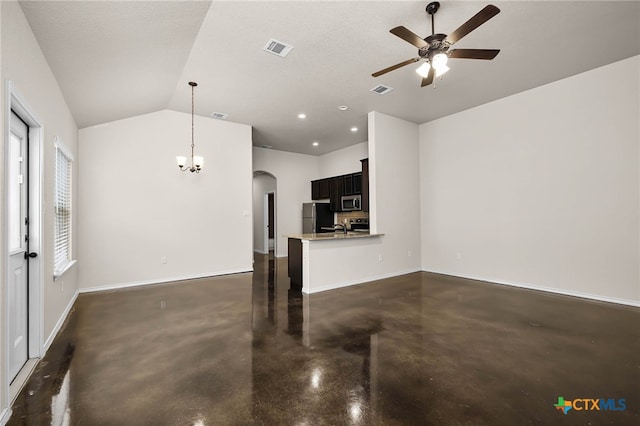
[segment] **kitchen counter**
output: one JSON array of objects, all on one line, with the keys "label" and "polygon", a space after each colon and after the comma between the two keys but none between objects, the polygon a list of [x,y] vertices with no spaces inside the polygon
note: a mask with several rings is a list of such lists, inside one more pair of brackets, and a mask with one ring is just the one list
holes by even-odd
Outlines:
[{"label": "kitchen counter", "polygon": [[289,235],[286,237],[289,238],[311,241],[334,240],[349,239],[366,238],[383,236],[385,234],[372,234],[368,232],[356,231],[350,231],[345,234],[342,232],[316,233]]},{"label": "kitchen counter", "polygon": [[[312,233],[292,235],[288,235],[288,273],[290,280],[292,290],[301,290],[305,291],[305,282],[308,283],[308,273],[310,265],[309,253],[309,245],[314,245],[325,246],[331,241],[341,241],[350,240],[353,244],[364,243],[366,239],[372,239],[383,236],[385,234],[372,234],[368,232],[358,231],[350,231],[346,233],[340,232],[318,233]],[[341,242],[337,245],[349,247],[351,245],[346,242]],[[307,283],[306,289],[308,293],[309,287]],[[325,241],[321,243],[315,243],[319,241]],[[305,272],[307,276],[305,281]]]}]

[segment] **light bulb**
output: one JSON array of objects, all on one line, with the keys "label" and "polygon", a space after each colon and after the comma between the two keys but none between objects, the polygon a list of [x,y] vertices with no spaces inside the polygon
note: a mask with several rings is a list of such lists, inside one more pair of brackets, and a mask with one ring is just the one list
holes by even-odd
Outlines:
[{"label": "light bulb", "polygon": [[418,74],[422,77],[425,78],[427,77],[431,66],[430,65],[428,62],[423,62],[422,65],[415,70],[417,74]]},{"label": "light bulb", "polygon": [[184,156],[176,156],[177,165],[181,168],[185,166],[186,162],[186,157]]},{"label": "light bulb", "polygon": [[200,168],[202,168],[204,160],[202,156],[194,156],[194,163],[195,167]]},{"label": "light bulb", "polygon": [[440,68],[445,67],[447,63],[448,57],[445,53],[437,53],[432,59],[432,63],[433,67],[437,70]]},{"label": "light bulb", "polygon": [[447,65],[443,65],[438,68],[435,69],[435,77],[439,77],[446,73],[450,69]]}]

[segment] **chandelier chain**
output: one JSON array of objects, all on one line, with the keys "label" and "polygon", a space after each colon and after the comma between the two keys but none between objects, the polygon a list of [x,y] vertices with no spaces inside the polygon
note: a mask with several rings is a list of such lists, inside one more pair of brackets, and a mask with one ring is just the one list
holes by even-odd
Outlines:
[{"label": "chandelier chain", "polygon": [[192,140],[191,149],[192,161],[194,156],[195,150],[194,151],[195,146],[194,141],[194,89],[195,85],[191,85],[192,91]]}]

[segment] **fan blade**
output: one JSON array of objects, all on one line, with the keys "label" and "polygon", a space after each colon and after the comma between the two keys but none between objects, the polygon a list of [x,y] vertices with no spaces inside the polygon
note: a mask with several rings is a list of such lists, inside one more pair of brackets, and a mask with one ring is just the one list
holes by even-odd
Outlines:
[{"label": "fan blade", "polygon": [[484,23],[499,13],[500,9],[493,5],[488,5],[463,24],[445,39],[451,44],[455,43]]},{"label": "fan blade", "polygon": [[429,85],[432,84],[434,77],[434,69],[432,66],[429,70],[427,77],[423,78],[422,80],[421,87],[424,87]]},{"label": "fan blade", "polygon": [[448,56],[451,58],[478,59],[490,60],[495,58],[500,51],[499,49],[455,49],[448,52]]},{"label": "fan blade", "polygon": [[419,56],[418,58],[413,58],[394,65],[392,66],[379,71],[372,74],[373,77],[377,77],[384,74],[399,68],[416,62],[420,60]]},{"label": "fan blade", "polygon": [[399,26],[390,30],[391,33],[399,37],[413,45],[419,48],[425,47],[429,44],[417,35],[403,26]]}]

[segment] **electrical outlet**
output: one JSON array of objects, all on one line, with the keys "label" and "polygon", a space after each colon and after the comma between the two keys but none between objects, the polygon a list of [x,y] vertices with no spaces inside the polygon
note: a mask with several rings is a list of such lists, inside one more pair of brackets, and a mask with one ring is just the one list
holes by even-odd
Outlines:
[{"label": "electrical outlet", "polygon": [[63,280],[60,280],[59,284],[60,292],[63,292],[64,290],[64,284]]},{"label": "electrical outlet", "polygon": [[383,257],[382,254],[379,254],[378,257],[378,261],[381,262],[383,261]]},{"label": "electrical outlet", "polygon": [[167,258],[168,257],[165,256],[161,257],[161,264],[167,264]]},{"label": "electrical outlet", "polygon": [[457,260],[462,260],[463,256],[462,257],[462,253],[458,252],[457,251],[456,256]]},{"label": "electrical outlet", "polygon": [[408,250],[408,257],[411,257],[412,255],[412,254],[411,250]]}]

